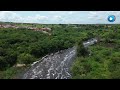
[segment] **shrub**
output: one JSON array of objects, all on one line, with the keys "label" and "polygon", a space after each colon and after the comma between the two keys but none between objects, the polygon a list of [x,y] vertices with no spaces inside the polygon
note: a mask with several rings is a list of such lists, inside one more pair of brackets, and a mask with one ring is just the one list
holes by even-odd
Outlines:
[{"label": "shrub", "polygon": [[120,69],[114,71],[110,74],[110,78],[115,79],[120,79]]},{"label": "shrub", "polygon": [[8,65],[8,64],[5,58],[1,56],[0,57],[0,70],[5,70]]},{"label": "shrub", "polygon": [[30,64],[35,61],[35,59],[32,55],[24,53],[23,53],[19,55],[18,58],[18,63],[25,64]]},{"label": "shrub", "polygon": [[82,57],[80,58],[81,57],[77,58],[73,65],[71,69],[73,76],[73,78],[83,78],[90,72],[92,68],[90,64],[88,63],[87,62],[85,58]]},{"label": "shrub", "polygon": [[88,52],[87,48],[85,48],[82,42],[83,41],[79,41],[78,43],[77,50],[77,56],[87,56],[89,54],[89,50]]}]

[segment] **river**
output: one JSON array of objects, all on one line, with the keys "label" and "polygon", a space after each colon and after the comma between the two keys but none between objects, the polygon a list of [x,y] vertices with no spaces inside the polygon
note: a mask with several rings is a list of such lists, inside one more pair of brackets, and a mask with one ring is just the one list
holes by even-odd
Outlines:
[{"label": "river", "polygon": [[[72,76],[70,70],[72,64],[75,59],[77,51],[76,53],[76,49],[78,48],[75,47],[74,47],[64,50],[59,51],[53,54],[53,53],[49,55],[44,56],[41,60],[38,61],[33,63],[29,69],[25,72],[21,78],[24,79],[71,79]],[[97,39],[93,38],[85,42],[83,42],[84,47],[89,47],[87,46],[92,45],[96,43],[97,41]]]},{"label": "river", "polygon": [[23,76],[22,79],[70,79],[71,77],[71,75],[70,68],[73,62],[76,55],[76,47],[72,47],[74,48],[65,49],[67,50],[62,50],[53,54],[53,53],[49,55],[47,55],[41,59],[42,60],[36,62],[32,64],[31,69],[30,67]]}]

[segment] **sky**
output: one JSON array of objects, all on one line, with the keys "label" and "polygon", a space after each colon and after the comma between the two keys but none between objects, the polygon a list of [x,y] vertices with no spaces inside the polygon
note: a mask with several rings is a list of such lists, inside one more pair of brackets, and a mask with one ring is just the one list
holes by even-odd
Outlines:
[{"label": "sky", "polygon": [[[120,24],[120,11],[0,11],[0,21],[6,22],[10,22],[27,23],[32,23],[49,24]],[[115,15],[116,17],[116,18],[115,22],[109,22],[107,19],[109,15]]]}]

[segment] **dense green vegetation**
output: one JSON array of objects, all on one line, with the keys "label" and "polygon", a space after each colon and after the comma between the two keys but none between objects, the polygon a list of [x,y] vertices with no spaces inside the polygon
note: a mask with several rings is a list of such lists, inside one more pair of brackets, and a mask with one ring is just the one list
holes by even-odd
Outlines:
[{"label": "dense green vegetation", "polygon": [[[57,25],[52,25],[26,24],[15,24],[21,26],[19,25],[27,26],[25,25],[31,26],[44,27],[48,27],[52,28],[52,30],[51,35],[46,34],[41,32],[24,29],[19,29],[5,28],[7,29],[0,28],[0,78],[16,78],[16,75],[22,71],[32,63],[36,61],[45,55],[51,53],[64,49],[66,49],[75,45],[79,48],[77,49],[78,53],[77,58],[75,61],[72,68],[73,78],[81,78],[79,79],[88,78],[120,78],[120,50],[120,25],[110,25],[112,27],[108,27],[109,25],[67,25],[61,24]],[[100,42],[95,45],[91,46],[87,49],[86,49],[82,46],[82,42],[87,40],[94,37],[100,38]],[[16,64],[26,64],[26,67],[15,67]],[[91,52],[91,54],[89,57],[89,52]]]},{"label": "dense green vegetation", "polygon": [[[78,39],[74,38],[77,37],[75,32],[74,34],[72,29],[69,32],[64,30],[64,29],[61,24],[61,27],[60,27],[56,25],[55,24],[52,33],[51,31],[52,35],[45,34],[41,32],[32,31],[32,30],[23,29],[3,28],[5,29],[1,28],[0,31],[0,71],[1,71],[0,73],[6,72],[11,72],[11,70],[13,71],[14,69],[8,69],[18,64],[26,64],[26,66],[28,66],[35,61],[36,61],[45,55],[51,53],[53,53],[60,50],[69,48],[70,47],[74,46],[75,42]],[[0,77],[1,78],[5,78],[6,76],[7,75],[8,77],[8,74],[6,74],[5,77]],[[13,74],[15,74],[14,72]]]},{"label": "dense green vegetation", "polygon": [[[111,79],[109,78],[114,79],[120,79],[120,29],[117,30],[119,31],[113,31],[115,30],[111,28],[109,29],[107,30],[109,31],[99,31],[99,29],[97,33],[92,33],[94,34],[98,34],[101,39],[97,44],[89,47],[90,52],[91,50],[91,55],[89,56],[84,56],[84,52],[86,53],[85,55],[87,55],[87,53],[85,48],[83,46],[83,52],[80,52],[81,50],[81,48],[80,49],[81,45],[78,45],[78,46],[78,50],[77,52],[79,53],[77,58],[73,65],[72,69],[73,75],[73,79]],[[83,55],[81,55],[82,53]]]}]

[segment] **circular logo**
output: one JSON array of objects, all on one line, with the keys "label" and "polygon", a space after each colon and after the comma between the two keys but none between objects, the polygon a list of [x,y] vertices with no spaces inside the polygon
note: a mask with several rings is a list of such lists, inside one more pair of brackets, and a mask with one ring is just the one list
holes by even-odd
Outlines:
[{"label": "circular logo", "polygon": [[110,22],[114,22],[116,19],[117,18],[113,15],[109,15],[111,16],[108,16],[108,21]]}]

